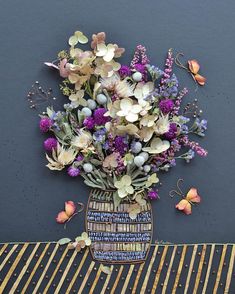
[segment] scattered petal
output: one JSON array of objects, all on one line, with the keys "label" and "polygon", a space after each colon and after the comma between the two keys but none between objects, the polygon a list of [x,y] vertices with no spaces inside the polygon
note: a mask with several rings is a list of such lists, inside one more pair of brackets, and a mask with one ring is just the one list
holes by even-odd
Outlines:
[{"label": "scattered petal", "polygon": [[102,264],[101,265],[101,271],[106,274],[109,275],[111,275],[112,271],[111,272],[111,267],[105,266]]},{"label": "scattered petal", "polygon": [[59,242],[56,242],[60,245],[62,245],[67,244],[71,242],[71,239],[67,238],[63,238],[57,241]]}]

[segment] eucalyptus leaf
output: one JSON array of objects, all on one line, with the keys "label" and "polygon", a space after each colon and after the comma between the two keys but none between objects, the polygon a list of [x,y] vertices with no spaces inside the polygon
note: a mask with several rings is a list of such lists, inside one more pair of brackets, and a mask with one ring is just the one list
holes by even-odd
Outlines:
[{"label": "eucalyptus leaf", "polygon": [[91,163],[95,165],[96,166],[103,164],[101,163],[103,162],[97,159],[91,159],[90,162]]},{"label": "eucalyptus leaf", "polygon": [[88,180],[84,180],[84,183],[89,186],[93,188],[96,188],[101,189],[101,187],[100,186],[95,184],[92,182]]}]

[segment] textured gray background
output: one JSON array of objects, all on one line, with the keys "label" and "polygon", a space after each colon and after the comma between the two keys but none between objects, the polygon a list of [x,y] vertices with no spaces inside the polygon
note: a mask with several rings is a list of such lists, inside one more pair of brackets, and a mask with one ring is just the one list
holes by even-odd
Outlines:
[{"label": "textured gray background", "polygon": [[[0,241],[55,240],[65,236],[74,237],[84,230],[84,213],[77,216],[68,226],[66,231],[55,222],[55,215],[62,209],[64,200],[82,201],[86,203],[89,190],[80,180],[70,178],[63,173],[52,173],[44,166],[46,162],[42,146],[43,138],[38,129],[38,118],[36,112],[29,109],[25,97],[32,83],[37,79],[47,88],[52,87],[61,104],[65,101],[58,89],[59,78],[42,63],[54,59],[58,51],[66,47],[66,40],[77,28],[90,36],[93,32],[106,31],[109,41],[116,42],[127,49],[123,62],[129,62],[136,45],[140,43],[146,46],[152,62],[162,66],[167,49],[171,47],[178,51],[183,51],[188,58],[197,58],[202,66],[202,73],[208,77],[208,84],[197,92],[195,97],[194,83],[184,71],[176,69],[181,86],[189,86],[190,92],[186,99],[190,101],[197,96],[209,122],[209,128],[206,138],[202,140],[202,145],[210,151],[207,159],[196,158],[190,165],[180,164],[162,177],[161,200],[153,203],[155,234],[155,239],[174,242],[235,242],[234,228],[235,213],[234,193],[235,187],[234,174],[235,168],[234,143],[234,110],[235,106],[234,89],[234,56],[235,2],[231,0],[223,1],[190,1],[186,0],[176,1],[132,1],[116,0],[88,1],[72,0],[68,1],[54,0],[49,1],[11,0],[5,1],[1,0],[0,19],[0,86],[0,120],[1,137],[0,152],[1,156],[0,165],[1,176],[0,197]],[[178,198],[171,199],[168,194],[180,176],[184,178],[186,191],[190,186],[197,186],[202,197],[202,204],[193,210],[193,214],[188,217],[175,211],[174,206]]]}]

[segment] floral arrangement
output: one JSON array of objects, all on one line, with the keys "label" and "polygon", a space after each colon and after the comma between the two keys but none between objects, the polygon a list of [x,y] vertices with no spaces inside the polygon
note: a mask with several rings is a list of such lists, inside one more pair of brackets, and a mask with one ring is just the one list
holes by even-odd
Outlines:
[{"label": "floral arrangement", "polygon": [[[57,70],[63,79],[60,86],[61,91],[69,99],[63,110],[57,111],[50,107],[40,116],[40,130],[45,133],[54,134],[44,141],[48,169],[60,171],[66,169],[69,176],[74,177],[82,176],[88,186],[105,190],[114,190],[114,201],[117,206],[123,198],[136,199],[137,204],[142,202],[139,195],[144,191],[149,199],[158,199],[158,172],[167,171],[176,164],[176,159],[182,159],[188,162],[197,154],[203,157],[208,153],[199,144],[188,137],[192,134],[203,136],[207,126],[207,121],[199,118],[202,111],[198,111],[197,101],[188,104],[180,111],[183,98],[188,92],[186,88],[180,90],[178,80],[173,71],[174,58],[172,49],[168,50],[164,71],[151,64],[146,54],[146,49],[141,44],[137,47],[130,65],[121,65],[117,60],[121,57],[125,50],[116,44],[106,43],[106,36],[104,32],[92,35],[91,50],[84,50],[80,47],[88,42],[88,38],[80,31],[76,31],[69,39],[70,49],[58,52],[58,60],[44,63]],[[191,60],[191,67],[196,67],[195,60]]]}]

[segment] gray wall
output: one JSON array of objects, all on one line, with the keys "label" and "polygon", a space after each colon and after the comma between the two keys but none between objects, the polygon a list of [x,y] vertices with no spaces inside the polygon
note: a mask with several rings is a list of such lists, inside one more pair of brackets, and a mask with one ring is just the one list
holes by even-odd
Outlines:
[{"label": "gray wall", "polygon": [[[45,166],[46,162],[42,146],[43,138],[38,129],[38,120],[37,113],[29,109],[25,97],[32,83],[38,79],[45,87],[52,87],[62,106],[64,100],[58,89],[59,77],[43,65],[44,61],[53,60],[58,51],[66,47],[66,39],[78,28],[90,36],[93,32],[106,31],[109,40],[117,43],[126,48],[126,54],[122,62],[129,62],[136,45],[140,43],[146,46],[152,62],[162,66],[167,49],[172,47],[177,51],[183,51],[188,58],[197,58],[202,66],[202,73],[208,77],[208,84],[195,94],[194,84],[186,72],[176,68],[181,85],[189,87],[190,93],[187,97],[188,101],[196,97],[200,100],[205,116],[209,121],[209,128],[206,138],[202,140],[203,146],[209,150],[209,157],[205,160],[197,157],[190,165],[180,164],[162,177],[161,199],[153,204],[155,232],[155,239],[174,242],[235,242],[234,228],[235,212],[234,198],[235,182],[234,175],[235,167],[234,144],[234,110],[235,106],[234,87],[234,54],[235,2],[231,0],[223,1],[188,0],[174,1],[132,1],[116,0],[88,1],[72,0],[68,1],[54,0],[49,1],[11,0],[5,1],[1,0],[0,19],[0,98],[0,124],[1,128],[0,161],[1,180],[0,195],[0,241],[55,240],[65,236],[74,237],[83,231],[84,213],[77,216],[68,226],[66,231],[55,222],[55,215],[62,209],[64,200],[87,201],[89,189],[79,180],[70,178],[62,173],[52,173]],[[190,186],[197,186],[202,197],[202,204],[193,210],[193,214],[188,217],[175,211],[174,206],[178,199],[171,199],[168,194],[180,176],[184,178],[186,191]]]}]

